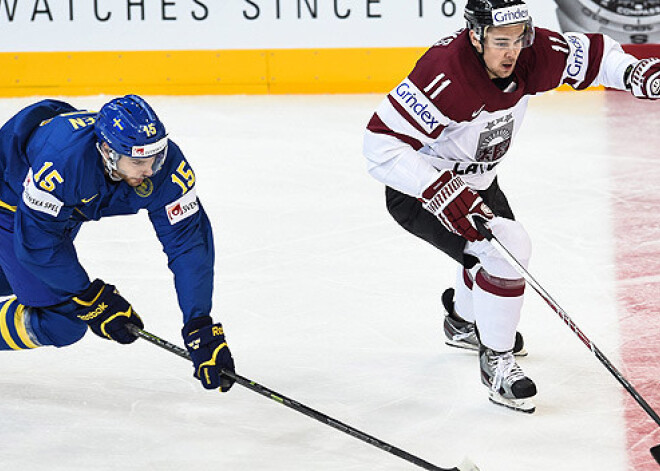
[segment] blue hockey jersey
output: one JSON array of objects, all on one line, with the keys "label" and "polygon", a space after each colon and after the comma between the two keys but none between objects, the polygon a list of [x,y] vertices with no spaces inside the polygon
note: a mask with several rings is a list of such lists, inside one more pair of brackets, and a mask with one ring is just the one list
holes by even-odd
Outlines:
[{"label": "blue hockey jersey", "polygon": [[133,214],[145,209],[167,256],[169,267],[174,275],[175,286],[184,322],[192,318],[210,314],[213,283],[214,249],[211,225],[196,195],[195,174],[177,145],[170,140],[166,159],[161,170],[137,187],[132,187],[124,182],[112,182],[106,175],[101,157],[96,147],[97,140],[94,131],[96,112],[77,110],[65,103],[52,100],[44,100],[25,109],[15,116],[0,129],[0,225],[14,232],[14,249],[21,263],[47,285],[63,303],[89,287],[90,279],[78,260],[73,240],[83,222],[110,216]]}]

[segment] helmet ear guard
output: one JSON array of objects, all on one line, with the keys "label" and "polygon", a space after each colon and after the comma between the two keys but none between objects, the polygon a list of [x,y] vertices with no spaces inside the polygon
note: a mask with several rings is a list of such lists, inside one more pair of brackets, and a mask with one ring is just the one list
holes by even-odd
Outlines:
[{"label": "helmet ear guard", "polygon": [[[110,179],[114,181],[119,181],[122,179],[115,173],[119,171],[118,170],[118,162],[121,157],[121,155],[112,150],[107,144],[106,142],[97,142],[96,145],[97,149],[101,156],[103,160],[105,168]],[[103,144],[106,144],[107,148],[103,149]]]}]

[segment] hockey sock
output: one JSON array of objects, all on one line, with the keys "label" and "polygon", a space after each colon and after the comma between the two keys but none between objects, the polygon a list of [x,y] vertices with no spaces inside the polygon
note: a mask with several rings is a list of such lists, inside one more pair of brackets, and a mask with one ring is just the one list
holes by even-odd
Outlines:
[{"label": "hockey sock", "polygon": [[472,290],[475,316],[482,344],[495,351],[502,352],[512,350],[514,346],[517,326],[520,319],[520,314],[523,302],[524,280],[509,280],[491,276],[482,269],[477,273]]},{"label": "hockey sock", "polygon": [[473,279],[471,273],[460,265],[457,271],[455,294],[455,300],[454,309],[457,316],[468,322],[474,323],[475,319],[473,305],[473,295],[472,291],[473,285]]},{"label": "hockey sock", "polygon": [[30,309],[23,305],[18,303],[14,296],[0,303],[0,350],[18,350],[35,348],[40,346],[30,329]]}]

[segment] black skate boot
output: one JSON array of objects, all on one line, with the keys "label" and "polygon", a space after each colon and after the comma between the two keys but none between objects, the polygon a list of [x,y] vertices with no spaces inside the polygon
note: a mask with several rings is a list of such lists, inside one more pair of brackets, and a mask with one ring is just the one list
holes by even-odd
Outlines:
[{"label": "black skate boot", "polygon": [[479,352],[482,383],[489,388],[489,398],[491,402],[522,412],[531,413],[535,412],[535,405],[528,399],[537,393],[536,387],[533,381],[525,375],[514,359],[513,352],[496,352],[482,345]]},{"label": "black skate boot", "polygon": [[[444,329],[446,337],[445,343],[450,346],[469,350],[478,351],[480,346],[478,331],[475,324],[459,317],[454,310],[454,288],[448,288],[442,295],[442,302],[445,310]],[[528,352],[524,349],[524,341],[522,335],[516,331],[515,343],[513,351],[515,356],[527,356]]]}]

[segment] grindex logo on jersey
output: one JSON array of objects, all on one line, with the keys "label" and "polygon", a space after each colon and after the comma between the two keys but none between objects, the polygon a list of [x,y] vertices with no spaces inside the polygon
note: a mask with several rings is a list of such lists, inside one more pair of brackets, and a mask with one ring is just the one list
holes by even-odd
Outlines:
[{"label": "grindex logo on jersey", "polygon": [[574,78],[580,74],[584,65],[585,57],[585,53],[584,48],[581,42],[578,37],[574,36],[568,36],[568,40],[572,46],[572,51],[571,58],[567,64],[566,71],[568,75]]},{"label": "grindex logo on jersey", "polygon": [[570,77],[577,84],[583,83],[586,78],[588,68],[589,46],[589,41],[584,34],[571,32],[564,35],[567,40],[570,50],[569,56],[567,59],[565,71],[565,78]]},{"label": "grindex logo on jersey", "polygon": [[390,95],[398,102],[419,125],[423,127],[426,132],[431,133],[441,125],[440,120],[441,113],[436,107],[409,79],[405,79],[395,89]]}]

